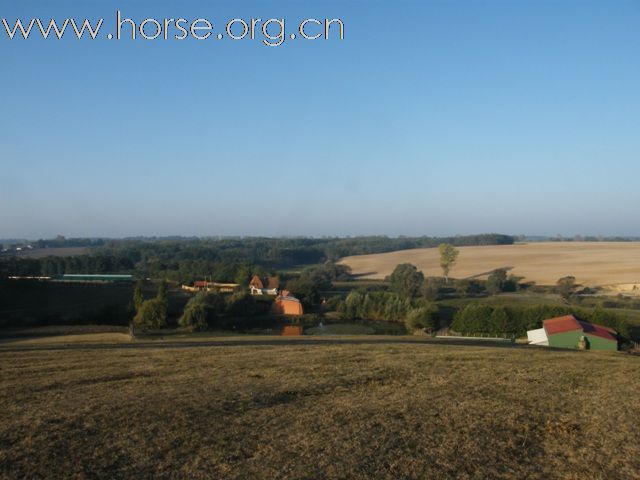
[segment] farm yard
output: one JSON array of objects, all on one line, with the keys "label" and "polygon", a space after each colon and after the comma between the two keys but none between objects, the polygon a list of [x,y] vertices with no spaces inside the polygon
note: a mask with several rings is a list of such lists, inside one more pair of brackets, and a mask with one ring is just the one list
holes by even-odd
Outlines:
[{"label": "farm yard", "polygon": [[[637,284],[640,294],[640,242],[542,242],[508,245],[464,246],[459,248],[460,254],[457,262],[450,273],[454,278],[484,278],[495,269],[502,268],[508,269],[509,273],[524,277],[524,281],[545,285],[554,285],[559,278],[568,275],[575,276],[577,282],[586,286],[611,286],[615,292],[617,284],[627,293],[633,292],[633,285]],[[345,257],[339,262],[352,268],[352,273],[366,279],[384,279],[399,263],[410,263],[416,265],[427,276],[440,276],[439,255],[437,248],[421,248],[383,253]]]},{"label": "farm yard", "polygon": [[252,478],[636,478],[640,467],[639,393],[640,358],[625,354],[544,350],[535,348],[438,345],[388,337],[361,343],[337,339],[308,342],[281,339],[277,344],[248,342],[235,337],[214,346],[124,345],[32,345],[28,347],[4,343],[0,350],[0,409],[0,476],[6,478],[119,478],[123,477]]}]

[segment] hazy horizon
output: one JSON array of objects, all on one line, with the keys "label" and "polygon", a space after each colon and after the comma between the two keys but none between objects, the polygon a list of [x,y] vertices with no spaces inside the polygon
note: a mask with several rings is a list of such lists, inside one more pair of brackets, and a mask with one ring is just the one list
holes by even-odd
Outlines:
[{"label": "hazy horizon", "polygon": [[[344,40],[291,41],[273,49],[255,41],[153,41],[50,39],[9,40],[0,25],[0,51],[4,66],[0,82],[4,115],[0,120],[0,238],[167,236],[268,236],[447,235],[497,232],[572,237],[576,235],[639,236],[640,226],[633,218],[638,201],[640,102],[640,3],[635,1],[487,2],[405,2],[401,8],[381,2],[226,2],[222,3],[146,1],[118,6],[129,18],[209,18],[218,23],[234,18],[284,18],[292,25],[302,18],[341,18],[345,26]],[[112,31],[115,8],[105,2],[81,4],[36,1],[5,3],[0,16],[12,24],[18,18],[105,18],[104,32]]]}]

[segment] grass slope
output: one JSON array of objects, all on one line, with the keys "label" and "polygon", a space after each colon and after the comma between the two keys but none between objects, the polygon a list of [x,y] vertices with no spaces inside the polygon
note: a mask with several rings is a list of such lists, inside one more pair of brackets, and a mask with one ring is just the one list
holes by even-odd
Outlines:
[{"label": "grass slope", "polygon": [[308,345],[286,340],[277,345],[181,346],[80,347],[61,349],[3,347],[0,351],[0,476],[7,478],[45,477],[57,478],[388,478],[636,478],[640,467],[640,431],[635,424],[640,415],[640,359],[628,355],[518,348],[465,347],[392,341],[364,344],[323,341]]}]

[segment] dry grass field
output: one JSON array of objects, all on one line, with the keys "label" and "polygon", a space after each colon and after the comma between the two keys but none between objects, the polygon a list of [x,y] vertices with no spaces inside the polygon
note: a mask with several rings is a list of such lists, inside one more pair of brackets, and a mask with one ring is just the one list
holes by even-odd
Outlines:
[{"label": "dry grass field", "polygon": [[640,383],[640,358],[629,355],[558,351],[529,348],[438,345],[411,339],[384,337],[375,341],[344,340],[257,342],[230,339],[215,346],[143,344],[51,346],[2,345],[0,355],[0,478],[296,478],[429,478],[518,478],[633,479],[640,470]]},{"label": "dry grass field", "polygon": [[[590,286],[596,286],[616,284],[638,284],[640,290],[640,242],[549,242],[491,246],[460,247],[460,254],[456,263],[451,272],[451,276],[457,278],[481,277],[498,268],[508,268],[510,272],[542,285],[553,285],[561,276],[574,275],[579,283]],[[339,262],[350,266],[354,274],[362,275],[366,278],[381,279],[390,274],[398,263],[413,263],[428,276],[441,276],[438,250],[433,248],[398,251],[387,253],[346,257]]]}]

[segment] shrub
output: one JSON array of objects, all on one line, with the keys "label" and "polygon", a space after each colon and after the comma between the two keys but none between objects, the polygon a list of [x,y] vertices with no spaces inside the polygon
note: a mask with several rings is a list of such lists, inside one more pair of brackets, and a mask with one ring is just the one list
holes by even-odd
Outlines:
[{"label": "shrub", "polygon": [[444,279],[440,277],[427,277],[422,285],[421,292],[424,297],[430,300],[435,300],[437,299],[441,289],[444,285]]},{"label": "shrub", "polygon": [[418,271],[414,265],[406,263],[398,264],[388,279],[389,280],[390,288],[394,293],[400,297],[412,298],[416,296],[424,282],[424,276],[422,272]]},{"label": "shrub", "polygon": [[423,328],[429,331],[434,331],[437,327],[437,308],[434,304],[430,306],[428,306],[411,309],[406,316],[405,325],[407,330],[411,331]]},{"label": "shrub", "polygon": [[207,329],[215,319],[218,312],[224,308],[223,300],[216,294],[209,294],[204,292],[200,292],[188,301],[182,314],[178,321],[179,325],[183,326],[195,331]]},{"label": "shrub", "polygon": [[505,269],[497,269],[488,276],[486,285],[489,292],[494,295],[503,291],[507,280],[507,273]]},{"label": "shrub", "polygon": [[556,287],[556,291],[560,296],[566,300],[570,298],[574,293],[576,288],[575,277],[571,276],[561,277],[557,282]]},{"label": "shrub", "polygon": [[138,326],[150,328],[162,328],[166,326],[167,322],[167,302],[159,298],[155,298],[143,302],[134,318],[134,324]]}]

